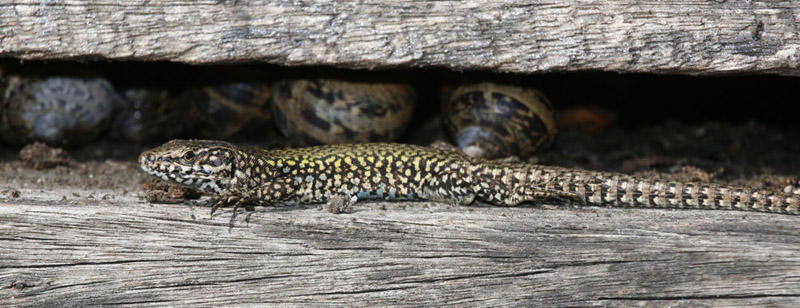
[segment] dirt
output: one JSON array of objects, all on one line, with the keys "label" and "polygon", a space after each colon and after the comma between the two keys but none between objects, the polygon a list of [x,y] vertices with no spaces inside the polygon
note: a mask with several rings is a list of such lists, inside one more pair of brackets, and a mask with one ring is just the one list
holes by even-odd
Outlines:
[{"label": "dirt", "polygon": [[[800,149],[800,130],[793,128],[778,128],[752,121],[738,124],[714,122],[688,125],[677,122],[669,122],[639,127],[613,126],[605,130],[588,132],[580,128],[561,130],[555,146],[543,154],[530,158],[529,162],[587,169],[613,171],[687,181],[713,181],[789,192],[799,190],[800,161],[795,158]],[[83,148],[70,150],[67,163],[39,170],[19,160],[19,149],[0,148],[0,201],[23,200],[60,191],[64,196],[53,196],[53,199],[88,198],[113,198],[134,193],[140,201],[151,195],[143,193],[141,183],[147,178],[136,162],[137,153],[150,146],[108,141],[99,141]],[[162,196],[151,200],[180,202],[186,192],[175,193],[161,186]]]},{"label": "dirt", "polygon": [[167,183],[154,178],[143,180],[140,184],[144,197],[148,202],[167,203],[181,203],[189,199],[199,199],[201,196],[200,192],[192,189]]},{"label": "dirt", "polygon": [[27,166],[39,170],[50,168],[60,165],[66,165],[68,158],[66,153],[63,149],[51,147],[41,142],[35,142],[25,146],[20,150],[19,157],[22,162]]}]

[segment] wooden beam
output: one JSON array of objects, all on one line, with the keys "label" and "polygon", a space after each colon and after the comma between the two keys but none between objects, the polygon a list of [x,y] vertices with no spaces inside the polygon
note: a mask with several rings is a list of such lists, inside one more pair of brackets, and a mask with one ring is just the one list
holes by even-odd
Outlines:
[{"label": "wooden beam", "polygon": [[800,233],[795,216],[724,211],[620,209],[589,207],[457,207],[432,203],[359,203],[352,214],[332,214],[315,206],[296,206],[281,208],[257,208],[257,212],[239,215],[231,225],[231,210],[209,219],[209,207],[145,203],[135,192],[123,193],[117,190],[66,188],[43,192],[38,189],[20,189],[18,198],[5,191],[0,195],[0,302],[14,306],[47,307],[58,306],[121,305],[218,306],[235,304],[382,306],[649,306],[800,306]]},{"label": "wooden beam", "polygon": [[236,62],[263,62],[284,65],[319,65],[366,69],[396,67],[442,67],[458,70],[481,70],[522,73],[589,70],[691,74],[766,73],[798,75],[800,71],[799,3],[791,1],[712,1],[690,0],[666,1],[511,1],[466,0],[460,1],[331,1],[173,0],[163,1],[69,0],[53,1],[11,0],[0,3],[0,55],[24,60],[71,59],[96,59],[150,61],[162,60],[198,64]]}]

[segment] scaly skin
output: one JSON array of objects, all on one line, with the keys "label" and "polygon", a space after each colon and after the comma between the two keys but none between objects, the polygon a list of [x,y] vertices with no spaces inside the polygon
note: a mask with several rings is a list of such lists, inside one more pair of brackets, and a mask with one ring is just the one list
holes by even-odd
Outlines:
[{"label": "scaly skin", "polygon": [[220,205],[233,204],[235,208],[243,204],[270,205],[277,202],[320,203],[337,196],[396,201],[413,200],[429,200],[467,206],[476,199],[497,205],[513,206],[522,202],[549,199],[569,199],[591,205],[650,208],[687,208],[756,211],[799,215],[800,196],[742,187],[734,187],[702,182],[668,182],[657,179],[638,178],[623,174],[474,159],[457,152],[405,144],[379,144],[334,145],[284,150],[268,150],[239,146],[224,141],[194,140],[173,140],[140,155],[139,161],[143,170],[156,177],[197,189],[213,196],[214,204],[212,212]]}]

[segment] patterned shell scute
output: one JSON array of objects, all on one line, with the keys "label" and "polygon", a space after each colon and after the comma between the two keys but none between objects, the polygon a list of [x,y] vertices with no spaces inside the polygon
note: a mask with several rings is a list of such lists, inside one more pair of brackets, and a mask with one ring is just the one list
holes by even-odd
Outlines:
[{"label": "patterned shell scute", "polygon": [[512,155],[526,157],[551,145],[555,139],[556,129],[553,106],[546,97],[535,89],[489,83],[481,83],[460,86],[447,95],[443,103],[443,117],[449,133],[453,136],[458,147],[467,154],[474,157],[491,158],[507,157]]},{"label": "patterned shell scute", "polygon": [[128,88],[121,91],[122,99],[118,100],[114,112],[114,118],[109,129],[109,134],[112,138],[136,142],[164,141],[176,137],[182,133],[184,128],[182,119],[183,111],[174,99],[170,99],[166,89],[148,88]]},{"label": "patterned shell scute", "polygon": [[259,130],[267,127],[271,124],[270,101],[271,89],[269,84],[254,82],[232,82],[227,83],[188,87],[175,98],[185,112],[185,121],[188,125],[187,131],[192,133],[192,137],[216,139],[228,139],[246,134],[251,130]]},{"label": "patterned shell scute", "polygon": [[378,142],[394,141],[403,133],[411,117],[416,101],[416,92],[410,85],[399,83],[358,82],[328,79],[301,79],[280,81],[273,86],[275,92],[273,98],[277,124],[281,130],[292,142],[301,145]]}]

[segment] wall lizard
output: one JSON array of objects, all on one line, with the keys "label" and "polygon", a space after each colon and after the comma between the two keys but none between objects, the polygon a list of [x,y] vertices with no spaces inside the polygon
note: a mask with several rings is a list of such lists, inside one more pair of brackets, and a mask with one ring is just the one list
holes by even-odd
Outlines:
[{"label": "wall lizard", "polygon": [[522,202],[553,199],[572,200],[589,205],[647,208],[687,208],[755,211],[800,215],[800,195],[700,182],[678,182],[635,177],[623,174],[471,158],[459,152],[413,145],[384,143],[318,146],[305,148],[267,150],[210,140],[172,140],[156,148],[143,152],[139,158],[142,170],[161,179],[197,189],[212,196],[212,214],[220,205],[233,204],[235,211],[241,204],[270,205],[280,202],[322,203],[341,196],[362,200],[428,200],[466,206],[476,199],[496,205],[514,206]]}]

